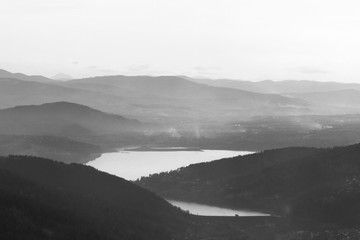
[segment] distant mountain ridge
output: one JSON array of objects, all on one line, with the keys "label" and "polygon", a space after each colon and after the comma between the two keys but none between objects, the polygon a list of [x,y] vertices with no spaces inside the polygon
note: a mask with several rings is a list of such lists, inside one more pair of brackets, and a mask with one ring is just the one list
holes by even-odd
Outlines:
[{"label": "distant mountain ridge", "polygon": [[54,80],[45,77],[40,75],[34,75],[30,76],[20,73],[12,73],[2,69],[0,69],[0,78],[12,78],[21,80],[25,81],[29,81],[47,83],[52,83]]},{"label": "distant mountain ridge", "polygon": [[130,77],[125,77],[125,81],[119,81],[117,77],[96,78],[89,80],[74,80],[65,82],[57,81],[53,84],[24,81],[13,79],[0,79],[0,108],[6,108],[19,105],[34,104],[40,104],[49,102],[66,101],[89,106],[106,112],[117,113],[132,118],[153,122],[181,122],[195,119],[204,120],[222,121],[225,116],[237,119],[267,113],[282,114],[307,111],[307,103],[302,100],[275,95],[258,94],[244,91],[211,87],[186,81],[180,78],[171,78],[161,77],[157,78],[143,77],[138,81],[132,81]]},{"label": "distant mountain ridge", "polygon": [[197,99],[201,98],[224,97],[236,99],[248,97],[252,100],[258,99],[259,100],[276,101],[280,104],[282,100],[286,105],[286,100],[293,104],[300,104],[300,102],[294,99],[290,99],[286,97],[276,95],[260,94],[247,91],[242,91],[225,88],[216,88],[207,86],[202,84],[198,84],[176,76],[161,76],[157,77],[143,76],[120,76],[110,76],[89,78],[72,80],[64,83],[65,86],[76,87],[81,89],[101,91],[105,93],[110,93],[115,95],[126,94],[125,91],[133,91],[144,94],[151,95],[164,96],[170,98],[192,98]]},{"label": "distant mountain ridge", "polygon": [[211,79],[201,79],[191,78],[185,77],[192,81],[210,85],[218,87],[225,87],[238,89],[261,93],[276,94],[300,93],[313,92],[322,92],[344,90],[349,89],[360,90],[360,84],[354,83],[325,82],[320,82],[308,80],[287,80],[279,81],[265,80],[256,82],[240,80],[218,79],[213,80]]},{"label": "distant mountain ridge", "polygon": [[117,113],[124,109],[131,108],[131,105],[124,101],[124,99],[116,96],[102,94],[97,92],[87,91],[65,87],[58,84],[53,84],[36,82],[26,81],[10,78],[0,78],[0,108],[5,108],[14,107],[20,105],[34,105],[54,102],[67,101],[89,106],[103,111]]},{"label": "distant mountain ridge", "polygon": [[125,76],[119,75],[77,79],[66,81],[37,82],[17,80],[13,78],[0,78],[0,108],[5,108],[28,104],[40,104],[50,102],[66,101],[85,105],[103,111],[122,115],[126,117],[180,127],[187,129],[192,126],[190,122],[198,124],[213,122],[219,123],[250,119],[255,116],[263,116],[302,115],[315,114],[326,115],[359,113],[357,97],[344,96],[342,99],[344,103],[349,103],[352,107],[337,104],[337,106],[325,105],[323,101],[307,96],[318,91],[322,93],[329,92],[329,98],[338,95],[335,91],[344,91],[349,88],[360,89],[359,84],[330,83],[307,81],[283,81],[277,82],[273,81],[251,82],[244,81],[195,79],[181,76],[161,76],[157,77],[143,76]]},{"label": "distant mountain ridge", "polygon": [[151,106],[153,113],[159,114],[163,116],[181,119],[199,119],[203,118],[215,121],[221,121],[223,116],[231,117],[236,119],[260,114],[274,113],[272,114],[282,114],[298,112],[306,112],[308,105],[305,101],[294,98],[273,94],[262,94],[241,90],[235,89],[214,87],[189,81],[180,77],[172,76],[148,77],[150,76],[107,76],[73,80],[63,83],[63,86],[85,90],[95,91],[116,96],[120,96],[135,105]]}]

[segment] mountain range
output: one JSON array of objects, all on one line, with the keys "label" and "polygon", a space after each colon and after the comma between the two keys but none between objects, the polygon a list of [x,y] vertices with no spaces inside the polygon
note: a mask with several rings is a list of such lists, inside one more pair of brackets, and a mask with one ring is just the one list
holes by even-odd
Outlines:
[{"label": "mountain range", "polygon": [[179,77],[173,76],[150,77],[148,76],[111,76],[107,77],[98,77],[83,79],[79,79],[65,82],[63,86],[85,90],[98,91],[102,93],[122,97],[134,104],[146,105],[155,111],[159,111],[158,115],[163,115],[163,117],[176,117],[182,119],[185,117],[189,119],[210,119],[220,121],[224,113],[227,118],[233,117],[237,119],[272,111],[275,114],[279,112],[297,112],[306,111],[307,106],[306,102],[298,99],[272,94],[262,94],[236,89],[214,87],[196,83]]},{"label": "mountain range", "polygon": [[[213,148],[244,149],[259,150],[277,147],[296,146],[315,146],[322,147],[351,144],[359,141],[355,131],[346,131],[355,124],[347,114],[358,114],[360,110],[358,84],[326,83],[307,81],[284,81],[280,82],[266,81],[255,83],[246,82],[252,86],[262,86],[263,90],[277,89],[274,94],[250,92],[247,88],[237,89],[245,81],[234,81],[235,86],[209,86],[209,81],[220,83],[224,80],[207,80],[202,83],[196,83],[197,79],[175,76],[150,77],[146,76],[111,76],[76,79],[68,81],[57,81],[50,79],[38,82],[31,81],[33,77],[22,74],[15,74],[2,70],[3,76],[12,77],[21,76],[24,80],[9,78],[0,78],[0,109],[29,105],[36,115],[35,106],[49,103],[65,102],[86,106],[109,115],[118,115],[128,119],[140,120],[145,127],[130,127],[132,134],[125,135],[123,129],[118,129],[120,125],[110,123],[104,118],[96,120],[91,117],[93,123],[89,123],[90,119],[73,122],[47,118],[36,120],[36,116],[31,122],[11,121],[12,117],[6,117],[10,110],[1,113],[4,117],[0,122],[6,122],[0,133],[7,134],[39,135],[44,134],[56,137],[69,137],[73,140],[83,142],[85,136],[108,135],[105,139],[94,138],[88,143],[99,145],[103,148],[116,148],[129,144],[148,144],[150,139],[153,143],[177,145],[190,145],[198,147]],[[148,136],[158,135],[152,139],[138,136],[139,129]],[[321,120],[315,115],[323,115],[325,120]],[[335,116],[344,116],[341,120]],[[27,123],[32,128],[25,128]],[[70,113],[62,112],[69,117]],[[53,120],[55,125],[50,128]],[[111,140],[110,135],[114,136]]]},{"label": "mountain range", "polygon": [[105,112],[118,114],[131,118],[147,121],[175,124],[180,126],[187,122],[227,122],[250,118],[254,116],[275,115],[293,115],[316,114],[326,115],[337,114],[348,114],[359,113],[359,97],[360,85],[345,83],[305,81],[272,81],[250,82],[246,81],[197,79],[179,76],[163,76],[159,77],[139,76],[111,76],[77,79],[66,81],[57,81],[41,76],[28,76],[24,74],[16,74],[1,70],[0,75],[0,108],[13,107],[18,105],[39,104],[51,102],[66,101],[85,105]]},{"label": "mountain range", "polygon": [[327,92],[352,89],[355,90],[360,90],[360,84],[356,83],[325,82],[320,82],[308,80],[289,80],[279,81],[265,80],[256,82],[241,80],[219,79],[211,80],[213,79],[206,79],[190,78],[182,76],[182,77],[191,81],[218,87],[224,87],[244,90],[261,93],[276,94],[302,93],[315,92]]},{"label": "mountain range", "polygon": [[31,81],[31,76],[22,76],[20,81],[16,74],[5,74],[0,81],[0,108],[29,104],[38,104],[61,101],[66,101],[85,105],[106,112],[118,114],[145,121],[157,121],[177,123],[191,121],[226,121],[230,119],[239,119],[261,114],[290,114],[306,112],[308,105],[305,101],[289,97],[273,94],[261,94],[235,89],[211,87],[207,85],[195,83],[176,76],[150,77],[146,76],[120,76],[98,77],[65,81],[56,81],[52,80],[35,82]]},{"label": "mountain range", "polygon": [[[360,233],[357,228],[360,223],[360,167],[358,157],[360,153],[360,111],[359,84],[323,83],[308,81],[264,81],[256,83],[241,81],[196,79],[180,76],[108,76],[58,81],[40,76],[32,76],[0,70],[0,156],[0,207],[0,239],[185,239],[194,240],[217,239],[307,239],[333,239],[329,236],[352,235],[358,240]],[[134,183],[96,170],[82,164],[120,147],[149,145],[156,146],[248,150],[259,151],[254,154],[192,165],[169,172],[144,177]],[[201,203],[231,208],[246,208],[271,213],[270,217],[236,218],[220,218],[192,216],[170,205],[163,198]],[[53,161],[45,158],[51,158],[68,164]]]}]

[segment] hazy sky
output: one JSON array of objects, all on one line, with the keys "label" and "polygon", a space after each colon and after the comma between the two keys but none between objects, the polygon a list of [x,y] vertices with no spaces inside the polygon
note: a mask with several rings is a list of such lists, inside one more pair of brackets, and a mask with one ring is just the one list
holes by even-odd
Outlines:
[{"label": "hazy sky", "polygon": [[166,74],[177,75],[202,76],[216,78],[232,78],[248,80],[282,79],[304,79],[326,81],[360,82],[360,1],[355,0],[182,0],[17,0],[0,0],[0,68],[15,72],[51,76],[61,72],[69,74],[75,77],[122,74],[133,75],[141,74],[162,75]]}]

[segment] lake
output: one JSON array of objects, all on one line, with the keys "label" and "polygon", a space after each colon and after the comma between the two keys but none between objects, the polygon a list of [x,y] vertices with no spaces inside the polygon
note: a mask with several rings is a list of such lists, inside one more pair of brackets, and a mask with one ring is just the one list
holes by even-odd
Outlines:
[{"label": "lake", "polygon": [[102,154],[100,157],[86,164],[99,170],[130,180],[135,180],[143,176],[147,176],[151,174],[178,169],[178,168],[187,166],[191,164],[206,162],[223,158],[226,158],[254,153],[247,151],[211,150],[190,151],[185,149],[169,149],[165,151],[163,149],[159,150],[153,149],[148,151],[144,150],[140,151],[123,150],[116,152]]},{"label": "lake", "polygon": [[188,212],[195,215],[206,216],[236,216],[236,215],[240,217],[249,216],[270,216],[270,214],[262,213],[253,211],[245,210],[239,210],[224,208],[206,205],[194,203],[185,202],[172,200],[166,200],[174,206],[176,206],[185,211],[190,211]]},{"label": "lake", "polygon": [[[193,164],[226,158],[254,153],[247,151],[211,150],[198,150],[175,148],[147,148],[141,147],[141,148],[122,150],[115,152],[102,154],[100,157],[88,163],[87,165],[92,166],[99,170],[130,180],[135,180],[143,176],[147,176],[150,174],[173,170]],[[252,211],[228,209],[200,204],[184,202],[180,201],[168,200],[171,204],[191,213],[196,215],[209,216],[267,216],[269,215]]]}]

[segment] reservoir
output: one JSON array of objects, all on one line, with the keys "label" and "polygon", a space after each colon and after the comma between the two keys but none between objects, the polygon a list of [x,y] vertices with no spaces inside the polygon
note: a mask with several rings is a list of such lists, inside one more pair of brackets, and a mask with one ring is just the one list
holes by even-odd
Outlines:
[{"label": "reservoir", "polygon": [[206,205],[194,203],[185,202],[172,200],[166,200],[174,206],[176,206],[183,210],[188,212],[194,215],[207,216],[237,216],[242,217],[247,216],[245,217],[254,216],[270,216],[270,214],[262,213],[253,211],[243,210],[239,210],[224,208]]},{"label": "reservoir", "polygon": [[86,164],[97,169],[126,179],[127,180],[135,180],[143,176],[147,176],[151,174],[174,170],[193,164],[226,158],[253,153],[254,152],[242,151],[216,150],[198,150],[170,149],[165,150],[163,149],[157,151],[156,149],[139,151],[135,151],[129,150],[121,150],[117,152],[107,153],[102,154],[100,157]]},{"label": "reservoir", "polygon": [[[151,174],[174,170],[193,164],[227,158],[254,153],[247,151],[211,150],[198,150],[174,148],[161,149],[151,148],[153,149],[141,148],[141,150],[130,149],[120,150],[118,152],[106,153],[103,154],[98,158],[86,164],[97,169],[129,180],[135,180],[143,176],[147,176]],[[230,209],[206,205],[172,200],[168,200],[169,203],[182,209],[183,210],[195,215],[208,216],[268,216],[268,214],[261,213],[253,211]]]}]

